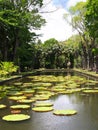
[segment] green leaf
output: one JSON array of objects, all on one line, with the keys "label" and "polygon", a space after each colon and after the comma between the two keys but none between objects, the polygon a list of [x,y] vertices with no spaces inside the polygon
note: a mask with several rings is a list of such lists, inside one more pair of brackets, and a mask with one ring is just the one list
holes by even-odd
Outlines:
[{"label": "green leaf", "polygon": [[21,114],[10,114],[12,115],[7,115],[2,118],[3,120],[8,121],[21,121],[25,120],[30,119],[30,116],[29,115]]}]

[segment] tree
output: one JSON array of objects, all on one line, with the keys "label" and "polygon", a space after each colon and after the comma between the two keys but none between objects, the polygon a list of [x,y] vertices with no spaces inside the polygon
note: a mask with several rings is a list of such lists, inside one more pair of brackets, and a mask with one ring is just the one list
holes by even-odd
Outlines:
[{"label": "tree", "polygon": [[90,69],[89,68],[93,69],[94,64],[93,59],[94,57],[92,51],[91,51],[94,45],[92,40],[89,35],[88,31],[85,25],[85,14],[87,9],[86,8],[86,2],[79,2],[74,6],[70,7],[69,12],[69,16],[68,14],[64,16],[66,17],[65,18],[70,16],[71,20],[71,21],[70,23],[74,30],[75,29],[77,31],[81,39],[81,46],[83,51],[82,55],[83,53],[83,59],[82,59],[84,67],[82,68],[86,68]]},{"label": "tree", "polygon": [[72,69],[74,67],[83,67],[82,60],[82,52],[83,54],[81,44],[81,40],[79,35],[75,35],[71,36],[66,42],[66,46],[69,57],[68,55],[69,59],[69,60],[71,64]]},{"label": "tree", "polygon": [[15,0],[0,0],[0,29],[1,35],[0,33],[1,42],[0,46],[1,60],[4,61],[14,61],[16,64],[18,61],[18,57],[19,59],[18,53],[19,55],[18,50],[21,48],[19,47],[23,47],[23,45],[30,43],[32,40],[36,35],[32,35],[35,34],[30,32],[31,29],[35,30],[36,29],[40,29],[40,28],[45,22],[45,20],[39,15],[38,10],[42,5],[42,0],[23,0],[19,1]]},{"label": "tree", "polygon": [[50,39],[49,39],[44,42],[44,46],[45,58],[45,67],[48,68],[55,68],[55,58],[56,50],[55,52],[56,46],[58,43],[58,41],[56,39],[52,38]]},{"label": "tree", "polygon": [[95,61],[96,66],[96,71],[98,74],[98,52],[97,54],[98,50],[97,47],[98,49],[98,9],[97,11],[98,7],[98,0],[94,1],[92,0],[88,0],[87,3],[87,7],[86,5],[87,10],[85,16],[85,24],[88,30],[88,32],[93,42],[93,50],[94,54],[96,57],[95,56],[96,62]]}]

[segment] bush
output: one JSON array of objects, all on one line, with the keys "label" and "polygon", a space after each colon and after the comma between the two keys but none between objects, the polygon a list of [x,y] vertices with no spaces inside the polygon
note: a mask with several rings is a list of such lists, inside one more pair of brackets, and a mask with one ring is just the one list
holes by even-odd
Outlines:
[{"label": "bush", "polygon": [[14,65],[14,63],[12,62],[1,62],[0,65],[0,77],[7,77],[11,76],[12,73],[17,71],[18,67],[18,66]]}]

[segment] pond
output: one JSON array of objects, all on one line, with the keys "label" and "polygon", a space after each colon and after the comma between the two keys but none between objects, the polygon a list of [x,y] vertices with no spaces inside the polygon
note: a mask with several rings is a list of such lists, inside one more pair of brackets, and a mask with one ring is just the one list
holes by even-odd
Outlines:
[{"label": "pond", "polygon": [[[46,73],[42,74],[38,74],[35,76],[29,76],[24,78],[19,81],[8,84],[8,86],[3,86],[1,90],[1,95],[5,96],[0,99],[0,104],[4,104],[8,106],[6,107],[8,108],[0,109],[0,130],[97,130],[98,128],[98,95],[97,91],[94,92],[84,92],[84,90],[93,90],[91,89],[97,90],[98,84],[96,80],[92,80],[81,77],[74,73]],[[13,97],[12,92],[14,93],[16,91],[23,92],[25,96],[28,96],[28,99],[34,98],[34,100],[36,96],[36,101],[32,103],[29,104],[31,108],[27,109],[23,109],[22,108],[21,113],[25,114],[30,115],[30,119],[22,121],[15,121],[9,122],[2,120],[2,117],[6,115],[11,114],[12,110],[10,106],[19,104],[18,100],[13,100],[9,99],[9,97]],[[42,102],[48,102],[53,104],[53,110],[48,112],[36,112],[31,109],[34,108],[34,105],[37,101],[37,103]],[[64,110],[67,109],[72,109],[77,111],[77,114],[69,116],[58,116],[53,114],[54,110]],[[73,87],[71,84],[69,88],[66,87],[67,91],[65,94],[64,90],[65,84],[65,78],[66,80],[66,84],[71,81],[69,80],[73,78],[74,76],[75,81],[76,82],[78,82],[80,78],[81,83],[78,83],[79,87]],[[51,93],[52,95],[46,100],[42,101],[38,100],[40,98],[38,97],[43,98],[40,96],[44,91],[44,96],[46,93],[46,97]],[[35,91],[30,92],[31,89]],[[78,80],[75,79],[78,76]],[[5,93],[4,89],[5,90],[7,91]],[[15,97],[19,97],[19,94],[18,96]],[[59,88],[56,87],[60,86],[59,87]],[[39,93],[39,97],[38,96]]]}]

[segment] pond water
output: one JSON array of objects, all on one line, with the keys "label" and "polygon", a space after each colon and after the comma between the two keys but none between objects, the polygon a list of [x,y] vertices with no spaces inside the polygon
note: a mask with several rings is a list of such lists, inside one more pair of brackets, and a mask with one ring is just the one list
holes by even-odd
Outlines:
[{"label": "pond water", "polygon": [[[4,98],[0,100],[0,103],[7,104],[7,108],[5,109],[1,109],[0,112],[0,130],[97,130],[98,128],[98,94],[96,93],[85,94],[81,92],[75,92],[77,93],[64,94],[60,94],[52,96],[49,100],[50,101],[54,104],[53,108],[56,109],[75,109],[77,112],[77,114],[72,116],[59,116],[53,115],[52,111],[50,112],[35,112],[30,109],[28,110],[23,110],[23,113],[28,114],[32,117],[28,120],[23,121],[19,122],[7,122],[2,120],[2,117],[10,113],[10,105],[14,104],[13,103],[13,101],[9,101],[7,97]],[[27,78],[23,79],[24,82],[27,82]],[[33,103],[32,102],[31,107],[33,107]],[[59,75],[58,72],[57,74]],[[72,75],[74,75],[73,73]],[[97,85],[96,86],[97,88]]]}]

